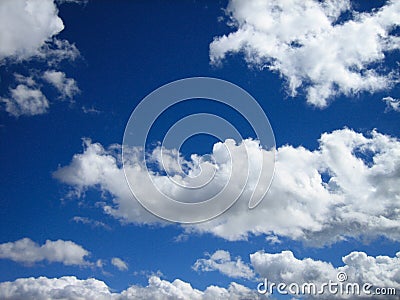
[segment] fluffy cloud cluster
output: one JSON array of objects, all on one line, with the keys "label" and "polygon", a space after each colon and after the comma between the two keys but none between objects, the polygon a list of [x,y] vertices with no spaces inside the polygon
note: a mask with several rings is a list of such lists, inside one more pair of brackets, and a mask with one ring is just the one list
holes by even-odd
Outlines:
[{"label": "fluffy cloud cluster", "polygon": [[[317,245],[329,244],[348,238],[363,238],[368,239],[384,236],[393,240],[400,240],[399,229],[400,223],[400,142],[395,138],[373,131],[367,136],[347,128],[329,133],[324,133],[319,140],[319,149],[309,150],[303,147],[283,146],[276,150],[275,176],[268,194],[258,207],[252,210],[247,209],[249,191],[245,191],[236,204],[219,217],[207,222],[184,227],[186,231],[207,232],[229,240],[245,239],[251,234],[273,236],[284,236],[310,244]],[[100,144],[85,140],[85,148],[83,153],[74,155],[71,163],[55,172],[54,176],[61,181],[73,187],[73,194],[78,195],[90,188],[96,188],[113,195],[113,203],[106,203],[103,207],[105,212],[125,222],[140,223],[160,223],[161,221],[149,213],[135,200],[125,180],[119,146],[114,145],[106,149]],[[128,176],[134,176],[131,182],[141,183],[141,176],[147,176],[147,169],[139,163],[138,156],[132,155],[127,170]],[[258,146],[258,141],[249,140],[245,142],[261,153],[251,156],[256,160],[269,153]],[[224,147],[214,147],[213,155],[217,157],[225,152]],[[154,172],[154,180],[167,181],[164,174]],[[239,171],[231,176],[237,180],[241,176],[248,176]],[[225,166],[217,161],[216,169],[224,171]],[[227,141],[231,149],[242,147]],[[248,187],[256,186],[255,182],[248,182]],[[150,190],[142,184],[143,193]],[[141,149],[132,149],[139,156]],[[257,166],[257,160],[250,165]],[[249,181],[254,180],[249,175]],[[238,150],[237,154],[243,153]]]},{"label": "fluffy cloud cluster", "polygon": [[0,97],[0,102],[5,103],[5,110],[11,115],[17,117],[22,115],[26,115],[30,116],[35,115],[46,113],[49,107],[49,103],[46,97],[36,85],[35,81],[32,85],[19,84],[14,88],[9,89],[10,95],[4,98]]},{"label": "fluffy cloud cluster", "polygon": [[139,299],[195,299],[213,300],[224,299],[258,299],[259,295],[255,292],[237,283],[231,283],[228,289],[216,286],[209,286],[206,290],[202,291],[193,288],[190,284],[177,279],[172,282],[167,281],[155,276],[149,277],[149,283],[146,287],[136,286],[132,286],[120,293],[112,293],[109,288],[104,282],[94,279],[81,280],[71,276],[50,279],[45,277],[16,279],[16,281],[0,283],[0,298],[9,300],[14,299],[36,299],[40,300],[55,299],[105,299],[110,300]]},{"label": "fluffy cloud cluster", "polygon": [[[287,284],[296,283],[299,285],[312,282],[318,286],[329,281],[338,282],[337,275],[340,272],[344,272],[347,276],[347,282],[352,283],[357,283],[361,286],[365,283],[369,283],[373,286],[370,291],[373,292],[376,287],[392,288],[396,289],[396,294],[400,293],[400,273],[399,269],[400,257],[400,252],[397,253],[395,257],[383,256],[372,257],[363,252],[352,252],[342,258],[344,266],[336,268],[329,263],[308,258],[300,260],[295,257],[291,251],[285,251],[273,254],[260,251],[250,255],[251,263],[256,273],[272,282],[277,283],[283,282]],[[334,295],[324,295],[328,298],[334,298]],[[393,299],[389,296],[385,296],[385,299]],[[318,296],[320,299],[323,295]],[[365,294],[360,296],[366,297]],[[341,295],[336,295],[340,298]]]},{"label": "fluffy cloud cluster", "polygon": [[198,259],[193,266],[193,270],[206,272],[207,271],[218,271],[232,278],[243,278],[250,279],[254,277],[254,273],[253,272],[248,265],[243,262],[239,256],[236,260],[232,260],[229,252],[222,250],[218,250],[212,254],[207,254],[208,258],[206,259]]},{"label": "fluffy cloud cluster", "polygon": [[210,59],[212,64],[218,64],[230,53],[243,52],[247,64],[277,72],[287,80],[290,95],[295,96],[301,86],[305,89],[308,103],[322,108],[328,104],[328,100],[340,94],[351,95],[361,92],[373,92],[387,88],[395,83],[397,75],[393,70],[382,70],[379,66],[384,60],[387,53],[400,49],[399,37],[393,34],[392,30],[400,24],[400,3],[396,1],[389,1],[378,10],[362,13],[352,10],[350,0],[318,1],[291,0],[274,2],[263,0],[252,0],[248,1],[230,0],[226,12],[230,19],[227,23],[237,30],[229,34],[215,38],[210,45]]},{"label": "fluffy cloud cluster", "polygon": [[30,264],[46,260],[49,262],[58,262],[67,265],[78,265],[83,266],[91,264],[85,260],[85,257],[89,255],[89,252],[79,245],[71,241],[65,241],[61,240],[53,241],[48,240],[41,246],[34,242],[28,238],[24,238],[17,241],[0,244],[0,258],[12,260],[16,262]]},{"label": "fluffy cloud cluster", "polygon": [[[64,25],[58,14],[58,10],[53,0],[5,0],[0,2],[0,65],[7,64],[15,64],[27,60],[34,59],[42,63],[46,66],[56,66],[63,60],[75,60],[80,54],[75,45],[65,40],[56,39],[56,35],[64,29]],[[49,107],[49,102],[35,80],[39,79],[56,87],[62,98],[71,99],[80,91],[74,79],[68,78],[62,71],[49,70],[39,76],[37,70],[29,70],[31,82],[21,83],[22,75],[16,74],[17,86],[8,88],[8,95],[0,97],[0,102],[4,103],[5,109],[10,115],[17,117],[23,115],[31,116],[46,113]]]}]

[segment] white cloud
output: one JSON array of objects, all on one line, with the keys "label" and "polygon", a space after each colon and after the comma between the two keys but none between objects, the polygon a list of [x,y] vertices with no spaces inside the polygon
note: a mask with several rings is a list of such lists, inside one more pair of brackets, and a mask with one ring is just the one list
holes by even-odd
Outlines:
[{"label": "white cloud", "polygon": [[262,251],[259,251],[250,255],[251,263],[254,269],[261,277],[266,278],[272,282],[278,283],[281,282],[289,283],[293,282],[297,283],[312,282],[316,283],[331,280],[336,280],[337,272],[342,269],[337,270],[329,263],[308,258],[302,260],[296,259],[291,251],[283,251],[280,253],[266,253]]},{"label": "white cloud", "polygon": [[400,112],[400,99],[396,99],[389,96],[387,97],[385,97],[381,100],[384,101],[386,104],[386,111],[393,110],[397,112]]},{"label": "white cloud", "polygon": [[400,239],[398,231],[400,208],[399,204],[400,192],[400,142],[396,139],[373,131],[368,138],[349,129],[344,129],[322,134],[318,150],[311,151],[302,147],[282,146],[277,151],[275,175],[270,191],[259,207],[250,211],[245,209],[245,203],[241,202],[219,218],[203,224],[199,224],[195,229],[213,233],[218,236],[233,240],[247,237],[249,233],[284,236],[303,241],[310,244],[319,245],[332,243],[350,237],[367,239],[382,236],[396,240]]},{"label": "white cloud", "polygon": [[117,257],[113,257],[111,260],[111,264],[117,268],[119,269],[117,270],[124,271],[128,270],[128,266],[126,262],[125,262],[121,259]]},{"label": "white cloud", "polygon": [[46,62],[47,65],[52,66],[57,66],[60,62],[64,60],[68,60],[73,61],[80,57],[80,53],[78,49],[75,44],[71,44],[68,40],[61,40],[56,38],[52,38],[49,42],[47,42],[40,47],[34,57],[42,61]]},{"label": "white cloud", "polygon": [[23,84],[29,87],[33,87],[37,86],[36,82],[33,77],[34,76],[25,76],[21,74],[15,73],[14,72],[14,76],[17,83]]},{"label": "white cloud", "polygon": [[105,264],[105,261],[101,259],[98,259],[95,263],[96,267],[101,268],[103,268]]},{"label": "white cloud", "polygon": [[0,283],[0,298],[5,299],[36,299],[40,300],[61,299],[110,299],[111,294],[108,287],[104,282],[94,279],[80,280],[73,276],[66,276],[59,278],[48,278],[44,277],[32,278],[21,278],[11,282],[4,282]]},{"label": "white cloud", "polygon": [[271,236],[266,236],[266,241],[272,245],[276,244],[280,244],[282,243],[280,239],[275,235],[269,235]]},{"label": "white cloud", "polygon": [[99,143],[93,143],[88,139],[84,139],[84,145],[85,151],[81,154],[75,154],[70,165],[59,169],[53,174],[55,178],[74,187],[74,194],[79,196],[88,188],[98,187],[104,192],[108,192],[114,197],[113,202],[116,206],[112,205],[106,205],[103,207],[105,212],[115,217],[128,222],[143,223],[158,223],[161,221],[149,213],[134,199],[126,182],[121,164],[121,157],[118,145],[113,145],[106,149]]},{"label": "white cloud", "polygon": [[[399,37],[390,32],[400,24],[400,1],[389,1],[378,11],[360,13],[351,9],[350,0],[337,0],[328,2],[295,0],[273,2],[264,0],[252,0],[248,1],[230,0],[226,12],[230,19],[228,24],[237,30],[229,34],[214,38],[210,46],[210,59],[212,64],[218,64],[230,53],[242,52],[248,64],[278,72],[287,82],[290,96],[295,96],[301,86],[306,92],[308,103],[322,108],[326,106],[329,100],[338,95],[343,94],[350,96],[362,92],[373,92],[388,88],[396,82],[394,70],[384,70],[379,67],[380,63],[384,62],[386,53],[400,49]],[[350,20],[341,19],[342,14],[349,14]]]},{"label": "white cloud", "polygon": [[58,10],[53,0],[5,0],[0,2],[0,60],[9,59],[19,61],[32,58],[32,57],[44,60],[48,65],[54,65],[65,59],[74,60],[80,55],[79,51],[74,44],[69,43],[67,40],[60,40],[55,37],[65,28],[62,20],[58,15]]},{"label": "white cloud", "polygon": [[155,276],[149,278],[149,285],[145,287],[140,287],[134,286],[121,293],[122,295],[122,299],[194,299],[203,299],[207,300],[218,299],[259,299],[259,296],[256,291],[250,289],[244,286],[233,282],[229,285],[228,289],[216,286],[209,286],[203,291],[192,288],[190,284],[178,279],[174,280],[172,283]]},{"label": "white cloud", "polygon": [[71,3],[85,5],[88,3],[88,0],[55,0],[57,4]]},{"label": "white cloud", "polygon": [[[297,259],[290,250],[272,254],[259,251],[250,255],[250,259],[256,273],[263,278],[267,278],[269,282],[273,282],[277,284],[281,282],[288,284],[295,283],[299,285],[312,282],[318,286],[329,281],[338,282],[337,275],[340,272],[345,272],[347,276],[347,282],[352,283],[359,283],[361,287],[365,283],[370,283],[373,287],[370,292],[373,292],[375,287],[396,288],[396,293],[400,293],[400,273],[399,269],[400,257],[400,252],[397,253],[395,257],[383,256],[372,257],[363,252],[352,252],[342,258],[344,265],[340,267],[336,268],[329,263],[309,258]],[[319,299],[324,296],[328,298],[334,298],[333,294],[318,295]],[[386,299],[391,299],[388,295]],[[367,298],[365,295],[361,295]]]},{"label": "white cloud", "polygon": [[97,109],[93,106],[90,107],[82,106],[82,111],[86,114],[100,114],[101,112],[101,111]]},{"label": "white cloud", "polygon": [[100,227],[109,230],[111,229],[110,226],[109,226],[103,222],[87,218],[88,217],[76,216],[72,218],[73,221],[77,223],[80,223],[89,225],[93,227]]},{"label": "white cloud", "polygon": [[20,74],[13,74],[17,83],[17,87],[9,89],[9,95],[5,97],[0,97],[0,102],[5,103],[5,110],[11,115],[17,117],[23,115],[29,116],[43,114],[49,110],[50,103],[45,95],[41,91],[41,87],[35,80],[40,79],[54,86],[60,94],[60,99],[64,99],[68,98],[72,102],[73,97],[80,92],[76,82],[74,79],[66,77],[64,72],[52,70],[47,70],[42,76],[38,76],[35,71],[29,76],[24,76]]},{"label": "white cloud", "polygon": [[72,99],[76,94],[80,92],[80,91],[75,80],[71,78],[67,78],[65,73],[58,71],[52,70],[48,70],[44,72],[43,77],[44,79],[55,87],[56,87],[58,91],[61,95],[61,98],[67,98]]},{"label": "white cloud", "polygon": [[[18,63],[27,60],[34,60],[53,67],[63,60],[74,60],[81,55],[76,46],[68,41],[55,38],[64,28],[63,22],[58,15],[58,10],[53,0],[5,0],[0,2],[0,65]],[[39,71],[30,69],[31,76],[26,77],[16,74],[16,81],[21,83],[14,88],[9,89],[10,96],[0,97],[0,102],[5,103],[5,109],[9,114],[17,117],[21,115],[37,115],[47,112],[49,105],[48,100],[34,80]],[[71,98],[80,91],[74,79],[65,77],[64,73],[52,70],[44,73],[44,79],[57,88],[63,98]]]},{"label": "white cloud", "polygon": [[14,57],[18,59],[24,59],[36,55],[39,48],[43,46],[45,42],[49,40],[52,36],[56,35],[64,29],[63,21],[58,16],[58,12],[57,8],[52,0],[4,0],[0,2],[0,60],[6,57]]},{"label": "white cloud", "polygon": [[26,263],[30,264],[46,260],[51,263],[54,262],[59,262],[65,265],[78,265],[83,266],[91,264],[85,260],[85,257],[89,255],[89,252],[79,245],[71,241],[66,241],[60,240],[54,241],[46,240],[45,244],[39,245],[28,238],[24,238],[17,241],[0,244],[0,258],[5,259],[9,259],[21,263]]},{"label": "white cloud", "polygon": [[[247,209],[249,191],[245,191],[236,204],[219,217],[207,222],[183,227],[187,234],[194,231],[208,233],[230,240],[246,239],[249,235],[284,236],[313,245],[323,245],[350,238],[373,239],[380,236],[399,241],[400,209],[400,141],[395,138],[373,131],[367,137],[350,129],[344,129],[322,134],[317,150],[309,150],[303,147],[283,146],[277,149],[275,176],[269,192],[259,206],[252,210]],[[86,189],[95,187],[112,195],[113,203],[104,204],[104,211],[123,222],[167,224],[148,213],[131,194],[124,177],[119,147],[115,145],[106,150],[101,144],[85,140],[84,153],[75,155],[70,164],[57,170],[53,175],[59,180],[73,187],[74,194],[80,196]],[[141,176],[147,176],[146,168],[140,165],[138,157],[141,149],[133,149],[127,168],[127,176],[134,176],[132,182],[142,183]],[[257,166],[261,155],[268,155],[265,150],[260,149],[257,141],[245,141],[254,151],[251,165]],[[231,151],[240,157],[242,145],[231,145]],[[214,157],[221,157],[224,147],[214,147]],[[154,173],[154,180],[169,182],[162,174]],[[221,171],[225,169],[224,161],[216,159],[217,169]],[[231,174],[234,181],[244,174]],[[199,197],[192,190],[191,198]],[[147,186],[142,186],[144,194],[148,190]],[[252,186],[252,176],[248,186]],[[173,195],[178,198],[182,195]]]},{"label": "white cloud", "polygon": [[40,89],[35,86],[33,87],[23,84],[18,84],[16,88],[10,89],[10,98],[0,98],[0,102],[5,103],[5,110],[11,115],[17,117],[23,115],[29,116],[42,114],[46,113],[49,107],[49,103],[47,99]]},{"label": "white cloud", "polygon": [[232,278],[240,278],[251,279],[255,276],[252,270],[248,265],[244,263],[240,257],[238,257],[233,261],[229,252],[224,250],[218,250],[211,254],[206,253],[207,259],[198,259],[195,263],[192,268],[197,271],[207,272],[212,271],[217,271],[228,276]]},{"label": "white cloud", "polygon": [[[81,280],[73,276],[66,276],[58,278],[48,278],[44,277],[34,278],[21,278],[11,282],[0,282],[0,299],[36,299],[40,300],[55,299],[113,299],[117,300],[130,299],[202,299],[206,300],[223,299],[265,299],[265,297],[258,294],[255,288],[251,289],[233,282],[226,288],[215,286],[209,286],[203,291],[194,288],[188,283],[178,279],[171,282],[162,279],[158,276],[153,275],[149,279],[147,286],[134,285],[118,293],[113,293],[110,288],[102,281],[93,278]],[[250,255],[250,260],[255,272],[260,276],[259,280],[266,278],[271,282],[278,283],[282,282],[287,284],[294,283],[300,284],[312,282],[318,284],[332,281],[337,282],[337,272],[345,272],[348,277],[347,282],[363,284],[367,282],[373,284],[373,289],[377,287],[391,287],[396,288],[396,293],[400,292],[400,275],[398,267],[400,262],[400,251],[395,257],[383,256],[372,257],[362,252],[352,252],[342,258],[344,265],[336,268],[329,263],[309,258],[299,259],[295,257],[291,251],[284,251],[280,253],[266,253],[261,250]],[[333,298],[333,295],[325,295],[327,298]],[[391,299],[388,295],[385,299]],[[319,295],[320,299],[324,295]]]},{"label": "white cloud", "polygon": [[206,290],[202,291],[193,288],[190,284],[178,279],[171,282],[163,280],[156,276],[149,277],[149,283],[146,287],[138,286],[132,286],[120,293],[114,293],[110,292],[110,288],[103,282],[93,278],[84,280],[80,280],[73,276],[65,276],[60,278],[48,278],[44,277],[34,278],[21,278],[11,282],[4,282],[0,283],[0,298],[9,300],[14,299],[36,299],[40,300],[61,299],[105,299],[109,300],[148,299],[161,299],[165,300],[170,299],[218,300],[227,299],[258,299],[259,297],[255,291],[236,283],[231,283],[227,289],[216,286],[209,286]]}]

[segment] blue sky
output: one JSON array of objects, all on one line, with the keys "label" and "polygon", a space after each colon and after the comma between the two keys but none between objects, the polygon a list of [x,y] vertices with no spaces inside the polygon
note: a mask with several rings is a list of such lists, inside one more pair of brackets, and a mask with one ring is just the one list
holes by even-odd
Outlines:
[{"label": "blue sky", "polygon": [[[0,298],[58,298],[62,293],[71,300],[79,289],[84,298],[197,298],[258,297],[256,287],[262,277],[277,282],[324,282],[336,279],[336,272],[345,271],[352,282],[370,282],[376,287],[395,287],[400,294],[399,264],[400,256],[400,144],[399,137],[400,89],[398,83],[400,5],[398,1],[375,2],[337,0],[332,6],[318,2],[291,1],[272,4],[268,1],[118,1],[47,1],[20,0],[0,2],[0,164],[1,168],[0,235]],[[222,79],[238,85],[254,97],[267,115],[275,136],[276,146],[275,176],[269,192],[260,206],[250,213],[240,202],[216,219],[197,225],[172,224],[156,218],[142,208],[130,192],[124,177],[120,155],[125,127],[133,110],[151,91],[176,80],[197,76]],[[257,138],[242,117],[225,106],[205,100],[192,100],[167,110],[149,136],[149,143],[156,146],[170,126],[185,116],[201,112],[218,115],[234,124],[257,153],[267,155],[268,151],[257,147]],[[191,155],[217,154],[214,138],[201,135],[187,141],[180,153],[189,162]],[[154,178],[163,179],[164,173],[160,171]]]}]

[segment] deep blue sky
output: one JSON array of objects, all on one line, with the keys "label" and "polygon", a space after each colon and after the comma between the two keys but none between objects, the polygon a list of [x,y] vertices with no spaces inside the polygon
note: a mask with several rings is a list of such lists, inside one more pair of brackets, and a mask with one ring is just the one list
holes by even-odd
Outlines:
[{"label": "deep blue sky", "polygon": [[[289,249],[299,258],[309,257],[331,262],[335,266],[342,266],[341,257],[355,250],[364,251],[373,256],[384,255],[394,256],[399,249],[400,243],[382,238],[365,243],[352,239],[321,248],[309,247],[288,238],[282,238],[283,243],[276,245],[267,244],[264,236],[251,237],[246,241],[231,242],[206,234],[194,234],[177,243],[174,239],[182,233],[182,229],[176,225],[166,227],[125,224],[103,213],[95,203],[103,197],[112,197],[95,189],[89,189],[81,200],[67,198],[69,187],[52,178],[52,174],[60,166],[68,165],[74,154],[82,152],[82,138],[86,137],[105,146],[116,143],[121,144],[126,123],[135,106],[151,91],[169,82],[187,77],[206,76],[224,79],[244,88],[258,101],[267,115],[274,131],[277,147],[287,144],[315,150],[318,146],[318,139],[322,133],[346,127],[365,134],[376,128],[379,132],[396,137],[400,136],[399,113],[394,111],[385,112],[386,104],[380,100],[386,96],[399,96],[399,85],[388,91],[347,96],[338,96],[325,110],[306,104],[304,92],[293,98],[287,95],[283,79],[278,74],[246,66],[241,54],[228,56],[221,66],[210,65],[209,46],[213,38],[231,32],[225,21],[218,21],[228,1],[117,1],[89,1],[86,5],[64,4],[59,7],[59,14],[66,28],[56,37],[74,42],[82,56],[73,62],[62,62],[60,68],[70,77],[75,79],[82,92],[74,97],[74,102],[53,100],[48,113],[42,115],[13,117],[0,110],[0,166],[2,175],[0,181],[0,244],[28,237],[41,245],[47,240],[72,240],[91,252],[90,261],[120,257],[129,264],[129,271],[119,271],[108,264],[103,268],[85,268],[40,262],[32,265],[20,264],[6,259],[0,260],[0,281],[11,281],[21,277],[38,276],[56,277],[74,275],[80,278],[94,277],[105,281],[113,290],[122,290],[133,284],[146,285],[148,273],[161,271],[168,281],[178,278],[191,283],[194,288],[203,289],[212,284],[226,287],[233,280],[217,272],[196,272],[190,268],[196,260],[219,249],[229,250],[232,256],[240,256],[248,264],[249,254],[263,249],[267,252],[275,253]],[[34,69],[43,69],[43,62],[30,61],[20,63],[0,65],[0,94],[4,96],[13,84],[13,73],[28,75]],[[230,112],[218,106],[196,106],[192,103],[186,107],[170,112],[171,116],[178,119],[183,112],[200,111],[217,112],[228,117]],[[211,149],[213,140],[204,138],[200,144],[186,145],[183,149],[186,158],[192,153],[205,153]],[[73,216],[83,216],[104,222],[111,229],[97,228],[72,221]],[[43,85],[43,91],[49,100],[58,96],[52,87]],[[246,280],[234,279],[254,290],[256,283]],[[393,66],[399,57],[397,51],[386,64]],[[83,113],[82,106],[97,109],[98,113]],[[359,0],[357,7],[361,11],[367,3]],[[244,128],[243,120],[233,117]],[[141,270],[147,274],[135,274]]]}]

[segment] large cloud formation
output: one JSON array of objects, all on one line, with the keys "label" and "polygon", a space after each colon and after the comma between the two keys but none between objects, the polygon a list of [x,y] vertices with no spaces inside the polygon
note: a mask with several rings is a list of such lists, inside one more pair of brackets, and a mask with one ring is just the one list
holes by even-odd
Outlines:
[{"label": "large cloud formation", "polygon": [[380,64],[385,60],[386,54],[400,49],[400,40],[392,31],[400,24],[400,1],[389,1],[379,9],[371,12],[358,12],[352,9],[350,0],[318,1],[305,1],[301,0],[279,1],[253,0],[247,1],[231,0],[226,9],[229,20],[228,24],[237,31],[215,38],[210,45],[210,59],[212,64],[218,64],[230,53],[242,52],[248,64],[278,72],[287,82],[289,94],[294,97],[302,86],[305,90],[308,103],[321,108],[327,106],[330,99],[340,94],[353,95],[362,92],[373,92],[388,88],[396,82],[398,75],[395,71],[379,68]]},{"label": "large cloud formation", "polygon": [[149,283],[146,287],[138,286],[132,286],[120,293],[112,293],[107,285],[103,282],[93,278],[84,280],[80,280],[73,276],[66,276],[59,278],[48,278],[44,277],[34,278],[24,278],[18,279],[12,282],[6,282],[0,283],[0,298],[9,300],[16,299],[36,299],[40,300],[61,299],[67,299],[71,300],[78,299],[120,300],[135,299],[160,299],[164,300],[169,299],[173,300],[180,299],[208,300],[231,299],[258,299],[259,295],[255,291],[236,283],[232,282],[228,288],[224,288],[216,286],[209,286],[203,291],[198,290],[193,288],[190,284],[178,279],[171,282],[163,280],[156,276],[149,277]]},{"label": "large cloud formation", "polygon": [[[374,131],[367,136],[346,128],[340,130],[322,134],[319,140],[319,148],[315,150],[287,145],[277,149],[275,176],[268,194],[258,207],[252,210],[248,210],[246,197],[241,197],[236,204],[219,217],[207,222],[184,227],[186,231],[207,232],[229,240],[246,239],[249,235],[284,236],[318,246],[332,243],[349,238],[360,238],[371,239],[381,236],[398,241],[400,237],[398,229],[400,225],[400,140]],[[112,202],[103,203],[103,210],[123,222],[166,224],[149,213],[134,199],[125,180],[119,146],[113,145],[106,149],[100,144],[85,140],[83,153],[75,154],[70,164],[57,170],[54,174],[55,178],[71,186],[71,196],[80,196],[88,188],[97,188],[112,195]],[[141,166],[136,156],[132,155],[127,166],[127,176],[134,176],[131,182],[140,182],[141,176],[147,176],[146,166]],[[260,159],[269,152],[260,148],[257,141],[247,139],[246,142],[260,153],[251,156],[253,160]],[[215,147],[212,154],[217,158],[227,150],[220,145],[228,143],[232,149],[243,147],[243,143],[237,146],[229,140]],[[165,180],[163,173],[153,173],[154,180]],[[217,161],[216,169],[224,170],[226,161]],[[248,175],[239,173],[230,175],[234,178]],[[249,182],[248,187],[255,186],[255,183]],[[141,149],[134,149],[139,156]],[[240,155],[241,151],[237,150],[235,154]],[[148,190],[146,186],[142,186],[144,191]],[[257,165],[257,160],[250,164]]]}]

